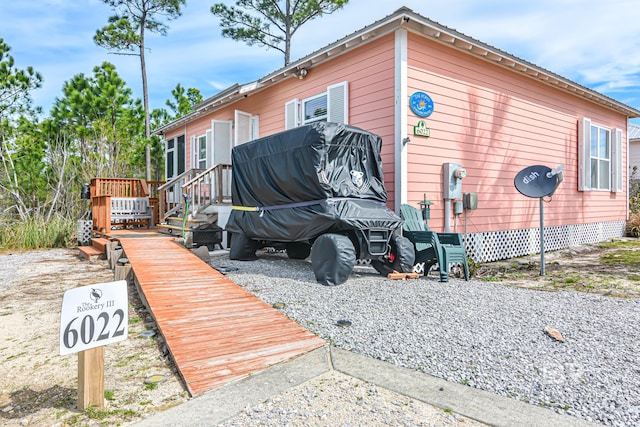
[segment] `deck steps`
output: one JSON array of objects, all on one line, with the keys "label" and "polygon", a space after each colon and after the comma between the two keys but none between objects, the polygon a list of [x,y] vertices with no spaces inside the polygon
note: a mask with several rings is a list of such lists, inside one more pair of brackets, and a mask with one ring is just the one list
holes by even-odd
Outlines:
[{"label": "deck steps", "polygon": [[185,233],[191,233],[192,228],[197,228],[203,224],[205,224],[207,221],[197,218],[192,218],[187,220],[185,223],[182,217],[168,217],[165,222],[157,225],[157,228],[160,232],[171,235],[175,235],[182,236],[183,224]]},{"label": "deck steps", "polygon": [[99,249],[94,246],[79,246],[78,249],[80,253],[80,257],[88,261],[90,261],[93,259],[101,256],[104,255],[104,250]]},{"label": "deck steps", "polygon": [[105,258],[112,242],[113,241],[105,238],[95,238],[91,238],[91,246],[79,246],[78,249],[80,252],[80,257],[86,260],[90,261],[96,258],[101,257]]},{"label": "deck steps", "polygon": [[92,246],[100,250],[104,253],[111,242],[111,241],[105,238],[92,238],[91,240]]},{"label": "deck steps", "polygon": [[[168,217],[166,220],[167,223],[171,223],[172,224],[178,222],[176,223],[182,224],[183,222],[183,218],[179,217]],[[187,220],[187,223],[193,223],[195,224],[204,222],[204,220],[202,219],[193,218]]]}]

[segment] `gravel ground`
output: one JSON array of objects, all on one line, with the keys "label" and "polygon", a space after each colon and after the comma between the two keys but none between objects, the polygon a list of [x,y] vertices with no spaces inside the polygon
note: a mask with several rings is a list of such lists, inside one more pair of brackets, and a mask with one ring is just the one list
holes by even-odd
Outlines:
[{"label": "gravel ground", "polygon": [[[494,283],[453,279],[448,283],[439,283],[435,275],[417,280],[392,281],[378,275],[372,267],[357,266],[348,282],[333,288],[316,284],[309,261],[288,260],[284,254],[259,252],[259,260],[252,262],[230,261],[227,255],[213,256],[210,264],[215,267],[238,267],[238,271],[226,273],[229,278],[270,304],[281,303],[283,313],[337,347],[413,369],[442,378],[548,408],[557,412],[613,426],[640,425],[640,299],[624,300],[567,291],[547,292],[510,287]],[[543,332],[547,325],[563,334],[565,343],[555,341]],[[350,326],[337,326],[339,320],[349,320]]]},{"label": "gravel ground", "polygon": [[299,426],[304,427],[345,426],[404,426],[419,427],[436,426],[440,427],[453,426],[475,427],[484,425],[454,413],[444,411],[412,399],[334,371],[330,371],[253,407],[248,407],[237,416],[218,426],[225,427]]}]

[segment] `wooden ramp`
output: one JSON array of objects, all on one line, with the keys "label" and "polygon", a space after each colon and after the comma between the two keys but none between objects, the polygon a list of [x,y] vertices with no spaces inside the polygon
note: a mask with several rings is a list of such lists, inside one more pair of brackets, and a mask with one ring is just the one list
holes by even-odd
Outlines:
[{"label": "wooden ramp", "polygon": [[322,346],[325,342],[230,280],[170,238],[127,238],[122,236],[120,242],[131,265],[140,289],[143,294],[190,393],[197,395]]}]

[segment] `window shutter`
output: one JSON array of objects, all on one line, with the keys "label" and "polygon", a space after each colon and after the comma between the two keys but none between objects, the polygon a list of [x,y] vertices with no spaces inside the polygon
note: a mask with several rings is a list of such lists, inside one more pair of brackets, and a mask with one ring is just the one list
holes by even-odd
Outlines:
[{"label": "window shutter", "polygon": [[328,114],[327,120],[331,122],[335,122],[344,124],[348,124],[348,82],[344,82],[329,86],[327,89],[327,104]]},{"label": "window shutter", "polygon": [[196,142],[196,138],[193,134],[190,138],[190,144],[193,161],[194,162],[190,165],[186,165],[189,169],[198,168],[199,152]]},{"label": "window shutter", "polygon": [[259,115],[255,115],[251,117],[251,140],[258,139],[259,137]]},{"label": "window shutter", "polygon": [[213,134],[212,130],[207,130],[206,133],[206,141],[207,163],[207,168],[209,168],[213,166],[212,162],[213,156],[213,150],[212,145]]},{"label": "window shutter", "polygon": [[578,134],[578,190],[583,191],[590,190],[591,186],[590,144],[591,138],[591,120],[586,118],[579,119]]},{"label": "window shutter", "polygon": [[252,139],[251,126],[251,121],[252,115],[243,111],[235,110],[235,115],[234,142],[234,146],[240,145],[249,141]]},{"label": "window shutter", "polygon": [[611,192],[621,192],[623,187],[622,172],[622,129],[613,129],[612,132],[611,157]]},{"label": "window shutter", "polygon": [[292,129],[298,126],[299,122],[299,101],[297,98],[289,101],[285,104],[285,130]]},{"label": "window shutter", "polygon": [[220,164],[231,164],[232,134],[232,122],[230,121],[212,120],[213,149],[212,166]]}]

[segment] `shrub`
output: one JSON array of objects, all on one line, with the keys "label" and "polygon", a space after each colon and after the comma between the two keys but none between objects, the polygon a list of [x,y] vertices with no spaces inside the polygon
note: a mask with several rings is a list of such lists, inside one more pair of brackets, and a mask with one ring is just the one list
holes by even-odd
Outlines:
[{"label": "shrub", "polygon": [[71,247],[76,241],[76,221],[62,218],[63,217],[55,217],[49,221],[45,221],[44,217],[38,216],[23,222],[17,221],[10,222],[6,221],[0,224],[0,249],[4,250],[15,249],[35,249]]},{"label": "shrub", "polygon": [[626,235],[633,237],[640,237],[640,212],[636,211],[631,213],[629,219],[626,224]]}]

